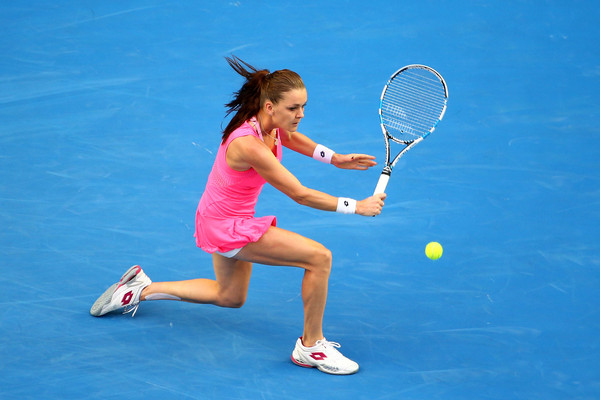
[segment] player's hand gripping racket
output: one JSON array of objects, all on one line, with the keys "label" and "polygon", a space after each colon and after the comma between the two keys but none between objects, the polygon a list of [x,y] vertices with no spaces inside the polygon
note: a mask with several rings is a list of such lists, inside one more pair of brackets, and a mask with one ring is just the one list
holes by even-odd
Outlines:
[{"label": "player's hand gripping racket", "polygon": [[[442,76],[435,70],[427,66],[414,64],[406,66],[400,69],[393,74],[382,91],[379,111],[381,128],[385,137],[386,155],[385,165],[378,181],[374,194],[385,192],[392,170],[400,158],[408,151],[434,131],[437,125],[442,119],[446,110],[448,95],[447,86]],[[404,146],[400,152],[391,160],[390,141]]]}]

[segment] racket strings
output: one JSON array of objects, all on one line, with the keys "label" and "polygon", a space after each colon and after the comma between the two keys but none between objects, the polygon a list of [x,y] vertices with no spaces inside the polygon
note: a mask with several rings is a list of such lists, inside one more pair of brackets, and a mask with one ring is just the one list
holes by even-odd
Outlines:
[{"label": "racket strings", "polygon": [[415,70],[408,70],[394,77],[388,84],[381,101],[381,118],[382,122],[388,130],[389,134],[404,141],[411,141],[428,134],[434,129],[446,105],[446,95],[445,88],[438,78],[431,72],[424,70],[417,69]]},{"label": "racket strings", "polygon": [[388,121],[392,127],[404,127],[411,133],[421,136],[429,131],[434,125],[444,107],[444,101],[437,100],[429,93],[425,93],[422,91],[407,91],[404,87],[402,90],[396,91],[392,90],[387,93],[387,97],[388,101],[383,103],[382,108],[384,119]]},{"label": "racket strings", "polygon": [[[410,77],[401,77],[403,78],[394,80],[389,86],[390,94],[399,96],[408,95],[418,96],[419,100],[436,102],[440,100],[440,96],[444,95],[443,87],[441,85],[439,81],[435,81],[429,80],[425,81],[414,79],[411,80]],[[443,102],[443,97],[441,99]]]}]

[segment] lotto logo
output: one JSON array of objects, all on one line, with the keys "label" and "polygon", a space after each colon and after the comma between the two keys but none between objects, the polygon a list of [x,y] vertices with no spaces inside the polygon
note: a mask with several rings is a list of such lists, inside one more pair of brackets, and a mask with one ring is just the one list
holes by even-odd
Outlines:
[{"label": "lotto logo", "polygon": [[322,151],[321,150],[320,155],[322,158],[325,158],[325,153],[326,152]]},{"label": "lotto logo", "polygon": [[122,305],[124,306],[130,303],[132,299],[133,295],[133,293],[134,292],[130,291],[125,294],[124,295],[122,299]]},{"label": "lotto logo", "polygon": [[327,355],[322,352],[317,352],[313,353],[309,356],[318,361],[319,361],[323,360],[327,358]]}]

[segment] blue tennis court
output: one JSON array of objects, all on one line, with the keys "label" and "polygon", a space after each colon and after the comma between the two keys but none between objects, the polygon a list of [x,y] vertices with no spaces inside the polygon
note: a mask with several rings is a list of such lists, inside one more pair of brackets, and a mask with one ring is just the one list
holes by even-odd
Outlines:
[{"label": "blue tennis court", "polygon": [[[600,244],[600,98],[599,7],[592,1],[359,1],[230,1],[204,2],[32,0],[0,3],[0,356],[0,399],[390,399],[591,400],[600,398]],[[242,83],[223,58],[233,54],[260,68],[296,70],[307,85],[309,101],[300,131],[341,153],[362,152],[375,155],[383,164],[384,147],[377,114],[380,91],[390,75],[401,66],[417,63],[433,66],[449,84],[448,110],[437,130],[396,165],[382,216],[368,218],[316,211],[299,205],[266,185],[256,215],[277,215],[278,225],[324,243],[333,252],[334,262],[325,317],[326,338],[342,343],[341,351],[362,366],[357,375],[337,377],[295,366],[289,359],[296,339],[302,332],[301,270],[255,265],[246,306],[237,310],[175,302],[143,302],[134,318],[116,313],[98,319],[88,315],[92,302],[131,265],[139,263],[154,281],[213,277],[211,257],[194,245],[194,214],[219,144],[226,103]],[[366,172],[341,170],[286,151],[282,162],[307,186],[336,195],[363,199],[371,194],[381,171],[380,165]],[[423,252],[430,240],[444,245],[443,258],[431,262]]]}]

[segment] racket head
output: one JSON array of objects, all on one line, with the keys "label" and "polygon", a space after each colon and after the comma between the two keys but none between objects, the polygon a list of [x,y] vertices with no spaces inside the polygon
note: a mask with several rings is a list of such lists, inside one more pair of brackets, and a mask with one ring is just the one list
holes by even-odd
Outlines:
[{"label": "racket head", "polygon": [[391,140],[408,145],[416,140],[425,138],[434,131],[437,125],[442,119],[446,110],[448,95],[448,89],[445,81],[439,73],[430,67],[418,64],[413,64],[401,68],[392,75],[384,87],[380,99],[380,106],[379,113],[382,130],[387,140]]}]

